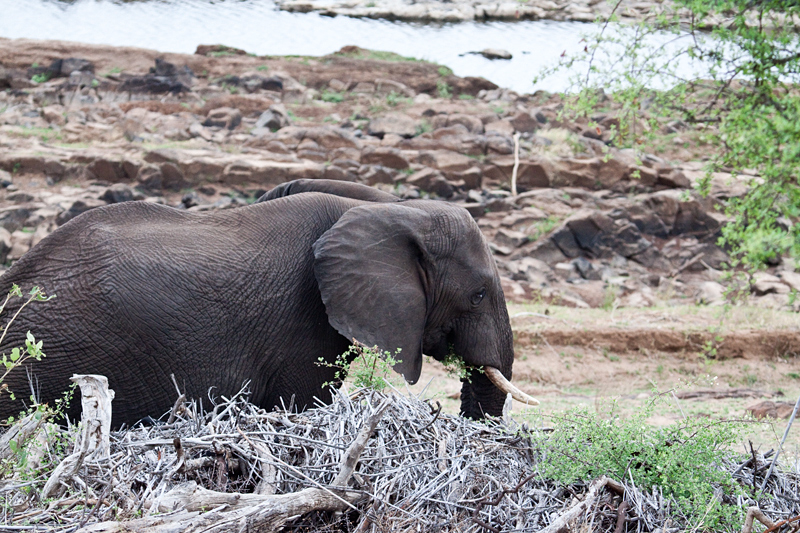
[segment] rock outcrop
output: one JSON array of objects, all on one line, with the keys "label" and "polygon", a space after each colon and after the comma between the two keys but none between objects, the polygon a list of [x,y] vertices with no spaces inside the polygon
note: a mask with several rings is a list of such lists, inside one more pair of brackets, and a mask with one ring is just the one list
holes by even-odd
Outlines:
[{"label": "rock outcrop", "polygon": [[[725,302],[719,272],[730,259],[717,242],[724,218],[716,206],[741,192],[744,182],[727,175],[714,176],[710,198],[692,193],[691,184],[702,175],[699,162],[670,163],[655,156],[616,148],[603,119],[595,126],[559,119],[560,99],[547,95],[519,95],[476,79],[457,78],[423,62],[372,60],[368,52],[351,46],[314,65],[275,58],[264,59],[210,47],[190,56],[151,57],[149,71],[140,58],[150,52],[82,45],[61,57],[47,57],[51,79],[31,83],[24,65],[32,51],[0,39],[1,79],[18,88],[0,92],[0,260],[13,262],[56,227],[97,206],[127,201],[151,201],[195,211],[232,208],[250,203],[275,185],[299,178],[322,178],[364,183],[406,198],[435,198],[460,204],[476,218],[495,254],[509,297],[542,299],[579,307],[610,305],[643,306],[678,298],[715,305]],[[800,276],[789,261],[777,262],[770,272],[752,278],[751,294],[764,305],[791,308],[800,285]],[[109,65],[124,64],[127,58],[142,71],[108,72]],[[85,75],[100,82],[74,85],[67,80]],[[509,193],[517,148],[516,197]],[[448,83],[453,96],[440,97],[436,84]],[[38,54],[65,53],[44,43]]]}]

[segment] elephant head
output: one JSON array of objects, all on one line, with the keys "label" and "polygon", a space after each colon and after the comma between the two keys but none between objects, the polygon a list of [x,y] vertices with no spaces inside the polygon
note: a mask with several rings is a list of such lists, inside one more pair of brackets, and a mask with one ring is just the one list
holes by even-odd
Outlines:
[{"label": "elephant head", "polygon": [[484,368],[484,373],[474,372],[462,387],[462,414],[473,418],[501,414],[507,392],[527,403],[537,402],[510,385],[514,354],[512,333],[496,264],[477,225],[465,209],[442,202],[421,200],[398,203],[370,203],[350,209],[314,243],[314,272],[330,323],[344,337],[394,353],[400,347],[396,369],[413,385],[420,376],[423,353],[442,361],[452,350],[469,366]]}]

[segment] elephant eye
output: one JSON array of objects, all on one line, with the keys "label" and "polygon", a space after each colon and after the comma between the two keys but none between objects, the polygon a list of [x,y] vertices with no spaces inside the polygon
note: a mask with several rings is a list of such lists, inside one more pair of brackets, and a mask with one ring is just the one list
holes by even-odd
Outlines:
[{"label": "elephant eye", "polygon": [[471,300],[472,305],[476,306],[481,303],[486,294],[486,289],[482,287],[479,291],[472,295]]}]

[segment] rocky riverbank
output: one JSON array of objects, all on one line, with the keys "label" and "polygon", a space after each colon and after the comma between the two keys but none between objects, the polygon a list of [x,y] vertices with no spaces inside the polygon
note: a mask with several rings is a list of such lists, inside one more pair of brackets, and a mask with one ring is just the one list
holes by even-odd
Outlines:
[{"label": "rocky riverbank", "polygon": [[[690,188],[702,174],[701,150],[676,141],[666,154],[635,157],[632,152],[607,146],[614,113],[596,117],[598,128],[559,119],[560,97],[546,94],[519,95],[479,78],[456,78],[445,67],[351,47],[321,58],[257,57],[222,46],[201,46],[195,55],[163,54],[148,50],[50,42],[0,40],[0,262],[11,263],[57,227],[88,209],[110,203],[134,200],[163,203],[193,211],[233,208],[252,202],[276,184],[299,178],[323,178],[360,182],[409,198],[431,197],[463,205],[478,221],[495,253],[509,299],[546,301],[578,307],[644,306],[692,301],[716,304],[724,302],[720,270],[729,257],[716,243],[724,218],[714,206],[742,191],[743,184],[726,174],[715,175],[712,197],[700,199]],[[800,290],[800,275],[784,260],[745,287],[758,304],[787,310],[797,306],[792,292]],[[519,135],[518,195],[509,192],[515,158],[515,134]],[[673,134],[683,126],[670,124]]]},{"label": "rocky riverbank", "polygon": [[[685,9],[679,9],[669,0],[619,0],[614,2],[601,0],[532,0],[491,2],[484,0],[275,0],[280,9],[292,12],[313,12],[328,16],[344,16],[409,21],[432,22],[452,22],[498,20],[545,20],[587,22],[607,19],[614,13],[621,22],[655,21],[658,16],[677,13],[682,23],[688,25],[692,23],[691,13]],[[722,17],[709,17],[706,24],[711,28],[726,23]]]}]

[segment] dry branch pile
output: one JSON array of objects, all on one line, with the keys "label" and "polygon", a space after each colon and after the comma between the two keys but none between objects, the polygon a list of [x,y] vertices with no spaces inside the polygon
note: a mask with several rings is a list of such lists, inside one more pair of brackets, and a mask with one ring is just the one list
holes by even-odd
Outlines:
[{"label": "dry branch pile", "polygon": [[[4,501],[0,531],[209,531],[349,531],[365,532],[404,531],[650,531],[673,532],[688,527],[673,500],[655,489],[604,478],[565,486],[542,478],[536,466],[547,454],[512,422],[480,423],[445,414],[415,397],[359,389],[350,395],[337,391],[333,403],[300,413],[283,410],[268,412],[248,404],[244,390],[231,399],[220,398],[211,412],[202,412],[194,402],[178,402],[166,423],[111,433],[109,458],[94,461],[84,448],[81,460],[53,483],[52,467],[39,474],[19,472],[0,489]],[[774,472],[754,518],[787,522],[772,531],[793,531],[800,513],[800,475]],[[743,462],[724,465],[745,486],[765,476],[767,460],[757,455]],[[52,464],[81,453],[81,443],[57,453],[51,445]],[[49,476],[52,490],[48,500],[38,497]],[[78,429],[72,428],[69,435],[75,442]]]}]

